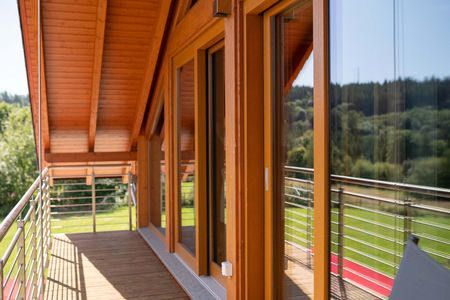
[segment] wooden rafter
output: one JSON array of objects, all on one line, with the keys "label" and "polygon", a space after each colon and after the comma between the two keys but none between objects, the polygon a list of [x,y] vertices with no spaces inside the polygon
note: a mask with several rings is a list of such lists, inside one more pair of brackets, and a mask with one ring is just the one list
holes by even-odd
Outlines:
[{"label": "wooden rafter", "polygon": [[97,122],[98,109],[102,64],[105,30],[107,7],[107,0],[98,0],[97,12],[96,35],[94,53],[94,59],[92,77],[92,84],[90,102],[90,118],[88,140],[89,150],[94,151]]},{"label": "wooden rafter", "polygon": [[137,157],[137,152],[85,152],[83,153],[45,153],[44,157],[46,162],[53,163],[67,163],[74,162],[72,163],[81,162],[93,162],[116,161],[135,161]]},{"label": "wooden rafter", "polygon": [[148,57],[147,69],[146,69],[140,96],[137,101],[136,112],[136,117],[132,129],[128,148],[130,149],[136,141],[140,131],[148,99],[154,76],[162,42],[169,14],[173,0],[161,1],[161,5],[160,9],[159,18],[156,26],[151,50]]},{"label": "wooden rafter", "polygon": [[41,41],[40,45],[41,51],[41,70],[40,68],[41,74],[41,122],[42,130],[43,146],[44,152],[50,150],[50,138],[49,125],[48,110],[48,106],[46,86],[45,65],[44,54],[44,50],[42,34],[41,32]]},{"label": "wooden rafter", "polygon": [[[27,75],[29,84],[31,105],[36,117],[38,117],[38,94],[34,92],[38,89],[38,82],[39,78],[37,75],[38,70],[34,70],[31,63],[34,50],[31,43],[28,28],[29,28],[27,11],[26,9],[25,0],[21,0],[19,3],[19,10],[22,27],[22,32],[23,36],[25,57],[27,64]],[[50,149],[49,123],[48,116],[48,110],[45,75],[45,66],[43,41],[42,34],[42,29],[41,31],[40,42],[41,54],[41,107],[42,137],[44,152]],[[33,1],[31,7],[31,19],[37,35],[37,2]],[[35,131],[35,137],[36,145],[38,145],[39,132]],[[32,121],[34,121],[37,130],[38,118]],[[36,60],[38,60],[36,52]],[[33,77],[35,73],[37,77]]]}]

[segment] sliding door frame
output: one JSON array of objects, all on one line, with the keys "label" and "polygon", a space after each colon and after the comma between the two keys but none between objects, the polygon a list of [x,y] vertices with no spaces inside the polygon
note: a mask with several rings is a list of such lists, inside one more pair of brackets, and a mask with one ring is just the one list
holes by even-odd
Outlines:
[{"label": "sliding door frame", "polygon": [[[328,0],[313,0],[313,13],[314,97],[314,243],[314,299],[329,299],[329,294],[329,216],[330,212],[329,167],[329,105],[328,94],[329,78],[328,17]],[[275,6],[273,1],[253,1],[254,10],[272,4],[273,6],[264,12],[264,121],[264,146],[265,176],[265,254],[266,258],[265,275],[265,299],[278,299],[283,293],[276,289],[284,283],[275,275],[283,270],[283,265],[276,253],[281,247],[274,239],[280,228],[276,227],[274,216],[277,216],[274,204],[274,197],[275,189],[273,177],[275,168],[273,159],[275,155],[273,148],[273,134],[276,130],[273,107],[273,97],[275,90],[273,84],[273,75],[276,71],[273,63],[272,26],[272,18],[292,6],[302,2],[297,0],[277,1]]]}]

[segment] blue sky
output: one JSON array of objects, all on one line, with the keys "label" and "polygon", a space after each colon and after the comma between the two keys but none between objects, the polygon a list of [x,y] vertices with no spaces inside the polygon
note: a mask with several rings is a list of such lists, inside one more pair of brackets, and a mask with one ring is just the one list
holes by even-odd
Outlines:
[{"label": "blue sky", "polygon": [[330,40],[331,54],[331,79],[341,83],[391,80],[395,77],[410,77],[421,80],[427,77],[450,77],[450,0],[333,0],[330,10],[330,18],[331,36]]},{"label": "blue sky", "polygon": [[[394,48],[393,44],[394,30],[393,22],[394,16],[394,0],[333,0],[331,4],[331,19],[330,24],[335,35],[331,37],[331,47],[335,57],[331,57],[332,78],[342,83],[391,80],[394,76]],[[442,77],[450,76],[450,0],[396,0],[397,36],[397,57],[395,73],[399,76],[407,76],[419,79],[432,76]],[[17,4],[16,0],[0,0],[0,91],[7,91],[12,93],[27,94],[28,90]],[[312,58],[310,57],[295,84],[312,86],[313,77]]]},{"label": "blue sky", "polygon": [[[420,80],[433,76],[442,78],[450,76],[450,0],[332,0],[331,5],[331,18],[330,22],[331,32],[330,44],[331,48],[331,80],[343,84],[353,82],[362,82],[392,80],[396,77],[410,77]],[[311,56],[294,84],[311,86],[313,81],[313,64]],[[394,28],[394,17],[396,24]],[[396,41],[394,46],[394,35]]]},{"label": "blue sky", "polygon": [[11,93],[22,94],[28,94],[28,88],[26,74],[22,41],[18,11],[17,2],[16,0],[0,0],[0,92],[5,90]]}]

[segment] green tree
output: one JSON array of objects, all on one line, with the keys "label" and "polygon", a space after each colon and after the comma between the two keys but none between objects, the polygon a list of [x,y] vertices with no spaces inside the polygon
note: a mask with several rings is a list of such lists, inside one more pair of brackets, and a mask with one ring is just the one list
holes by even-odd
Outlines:
[{"label": "green tree", "polygon": [[[21,107],[10,105],[7,119],[3,124],[2,134],[0,141],[0,178],[2,178],[0,185],[0,215],[5,215],[14,205],[26,191],[37,175],[36,160],[31,115],[29,107]],[[4,110],[3,103],[0,107],[0,119]]]}]

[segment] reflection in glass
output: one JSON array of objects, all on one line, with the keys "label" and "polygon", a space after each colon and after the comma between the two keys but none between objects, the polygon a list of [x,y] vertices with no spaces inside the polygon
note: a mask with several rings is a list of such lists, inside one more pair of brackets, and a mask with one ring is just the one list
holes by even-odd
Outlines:
[{"label": "reflection in glass", "polygon": [[195,157],[195,120],[194,97],[194,60],[191,60],[178,69],[177,80],[178,88],[177,92],[178,106],[177,110],[178,114],[178,143],[179,173],[178,177],[179,200],[178,210],[179,230],[179,240],[191,253],[195,255],[196,243],[195,220],[195,176],[196,172]]},{"label": "reflection in glass", "polygon": [[403,252],[404,244],[409,234],[414,234],[420,238],[419,246],[440,264],[450,267],[450,237],[448,233],[450,198],[450,97],[450,42],[447,30],[450,26],[450,3],[445,0],[422,1],[378,0],[357,1],[353,0],[330,1],[330,102],[331,192],[331,262],[332,296],[343,299],[374,298],[373,294],[384,298],[389,295]]},{"label": "reflection in glass", "polygon": [[304,1],[302,4],[288,10],[273,19],[276,70],[274,86],[276,92],[274,101],[276,122],[275,137],[275,145],[279,145],[279,149],[274,149],[276,157],[274,163],[277,167],[274,177],[276,179],[274,200],[279,216],[275,217],[282,224],[277,224],[277,231],[280,236],[277,240],[281,244],[275,247],[279,257],[277,261],[282,264],[281,269],[275,270],[277,278],[283,273],[283,278],[278,279],[277,287],[283,286],[283,291],[277,291],[278,297],[293,299],[302,299],[311,298],[313,293],[313,236],[312,232],[313,214],[313,113],[313,77],[312,44],[312,1]]},{"label": "reflection in glass", "polygon": [[161,130],[160,137],[161,141],[160,152],[160,201],[161,225],[161,228],[163,233],[165,233],[166,223],[166,175],[165,152],[165,145],[164,130],[164,126]]},{"label": "reflection in glass", "polygon": [[210,189],[209,193],[210,197],[212,237],[212,260],[219,265],[226,260],[226,218],[225,177],[225,94],[224,59],[224,51],[223,48],[210,55],[210,90],[209,113],[209,136],[210,142],[208,143],[209,149],[209,171]]}]

